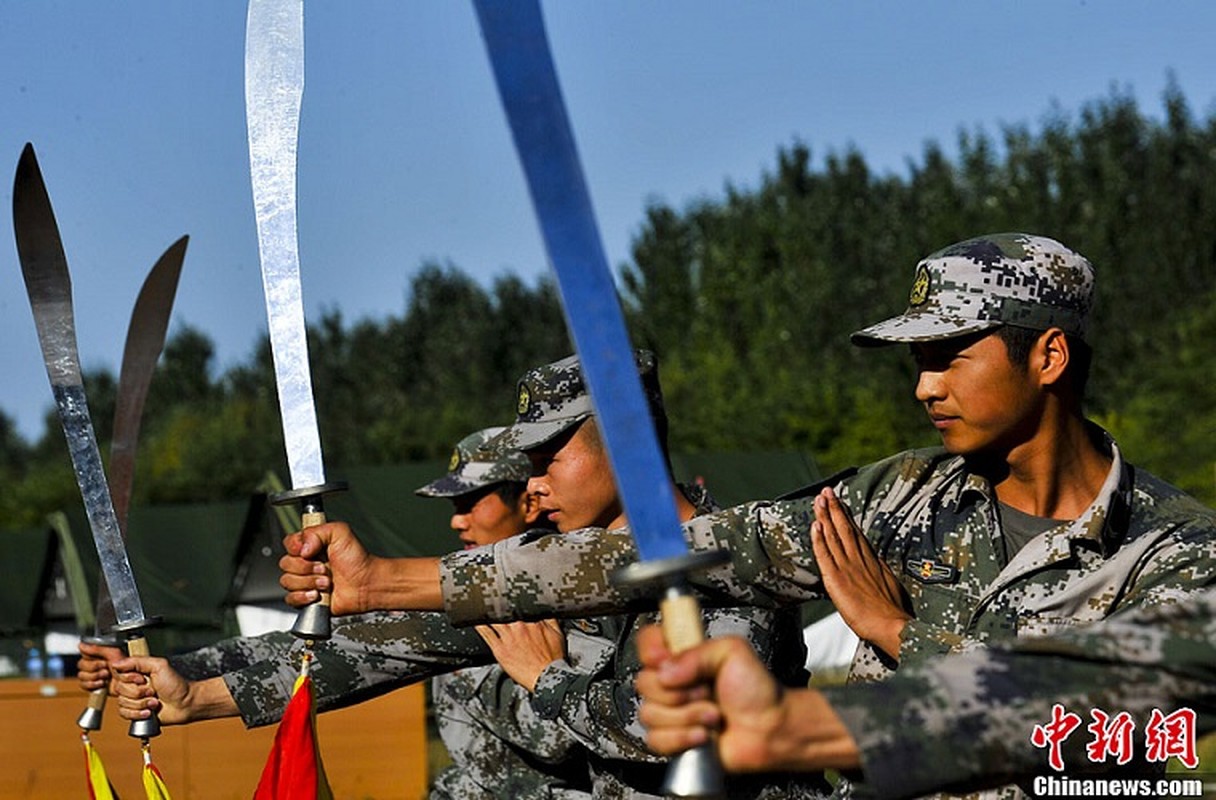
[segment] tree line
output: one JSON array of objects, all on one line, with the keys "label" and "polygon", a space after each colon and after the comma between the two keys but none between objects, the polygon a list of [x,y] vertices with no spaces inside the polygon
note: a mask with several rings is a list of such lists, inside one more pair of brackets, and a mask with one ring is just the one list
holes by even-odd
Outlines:
[{"label": "tree line", "polygon": [[[1052,236],[1089,257],[1098,273],[1098,298],[1091,336],[1096,358],[1087,396],[1088,415],[1115,435],[1128,458],[1212,503],[1216,498],[1216,262],[1216,116],[1196,118],[1173,83],[1163,94],[1160,118],[1142,112],[1132,95],[1115,91],[1071,114],[1054,107],[1037,123],[959,131],[954,156],[932,141],[906,163],[905,174],[876,173],[854,148],[828,152],[819,164],[798,140],[778,148],[774,165],[751,186],[728,184],[720,196],[700,198],[678,208],[657,201],[646,209],[628,262],[620,266],[621,297],[634,341],[658,352],[675,451],[799,450],[811,454],[825,472],[937,440],[912,397],[915,372],[905,349],[860,350],[848,345],[848,333],[903,309],[917,260],[947,244],[979,234],[1015,230]],[[330,465],[380,464],[445,456],[464,433],[512,418],[514,382],[525,369],[571,353],[556,287],[547,277],[530,283],[508,274],[483,287],[455,265],[428,263],[410,277],[402,314],[350,322],[333,310],[310,327],[310,351],[322,438]],[[168,341],[147,402],[136,480],[135,503],[196,502],[244,496],[270,468],[286,474],[269,347],[264,338],[247,362],[217,374],[212,342],[204,331],[184,327]],[[8,526],[35,525],[49,511],[79,503],[62,435],[52,411],[39,440],[26,443],[0,411],[0,506]],[[116,376],[102,369],[85,376],[89,400],[104,452],[115,400]]]}]

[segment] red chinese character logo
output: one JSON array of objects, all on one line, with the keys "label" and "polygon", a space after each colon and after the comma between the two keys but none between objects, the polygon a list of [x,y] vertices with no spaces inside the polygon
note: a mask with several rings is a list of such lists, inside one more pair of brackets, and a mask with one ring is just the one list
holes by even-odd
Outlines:
[{"label": "red chinese character logo", "polygon": [[1116,757],[1119,765],[1127,764],[1132,758],[1132,735],[1135,726],[1131,716],[1127,711],[1122,711],[1112,718],[1102,710],[1096,708],[1090,711],[1094,721],[1086,729],[1094,736],[1086,750],[1089,760],[1094,763],[1104,763],[1108,755]]},{"label": "red chinese character logo", "polygon": [[1052,706],[1052,721],[1042,725],[1035,725],[1030,738],[1031,743],[1038,748],[1049,747],[1049,764],[1055,771],[1062,771],[1064,766],[1061,749],[1063,743],[1082,721],[1080,716],[1071,712],[1066,712],[1063,706],[1057,703]]},{"label": "red chinese character logo", "polygon": [[1194,769],[1199,765],[1196,750],[1195,712],[1189,708],[1184,708],[1167,715],[1154,708],[1145,728],[1146,744],[1146,757],[1149,762],[1157,762],[1164,761],[1171,757],[1177,757],[1186,768]]}]

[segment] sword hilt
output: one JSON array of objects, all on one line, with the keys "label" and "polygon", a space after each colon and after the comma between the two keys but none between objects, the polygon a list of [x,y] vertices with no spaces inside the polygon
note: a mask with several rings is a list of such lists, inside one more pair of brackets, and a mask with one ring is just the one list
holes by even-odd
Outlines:
[{"label": "sword hilt", "polygon": [[[348,485],[343,482],[329,482],[324,484],[271,494],[268,499],[274,505],[300,504],[302,529],[324,524],[327,520],[323,505],[323,495],[346,490]],[[292,634],[307,641],[326,640],[332,636],[330,610],[331,592],[321,592],[318,600],[301,609],[291,629]]]},{"label": "sword hilt", "polygon": [[[680,653],[703,642],[705,637],[700,604],[689,588],[687,578],[689,572],[713,567],[729,560],[729,554],[724,550],[690,552],[673,558],[637,563],[616,571],[612,576],[612,582],[618,585],[639,585],[661,583],[665,589],[660,603],[661,625],[668,648],[674,653]],[[725,778],[716,747],[716,737],[711,737],[709,742],[681,753],[670,760],[662,789],[666,796],[681,798],[721,798],[726,796]]]},{"label": "sword hilt", "polygon": [[[152,617],[119,624],[114,626],[113,631],[124,635],[127,652],[131,657],[146,657],[151,656],[147,640],[142,633],[143,629],[160,623],[161,617]],[[161,728],[157,711],[152,711],[148,718],[140,720],[132,720],[129,726],[128,735],[145,741],[149,739],[160,735]]]}]

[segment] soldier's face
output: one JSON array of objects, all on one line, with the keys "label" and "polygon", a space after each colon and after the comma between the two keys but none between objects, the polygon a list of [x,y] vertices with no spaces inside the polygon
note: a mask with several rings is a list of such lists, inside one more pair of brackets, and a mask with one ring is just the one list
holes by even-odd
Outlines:
[{"label": "soldier's face", "polygon": [[527,453],[531,461],[533,476],[528,485],[529,491],[537,495],[541,512],[561,533],[587,527],[615,528],[626,523],[606,452],[593,425],[585,422],[572,432]]},{"label": "soldier's face", "polygon": [[995,334],[986,332],[937,342],[912,344],[912,351],[918,370],[916,397],[924,405],[948,452],[963,455],[985,453],[1006,455],[1014,448],[1034,438],[1042,418],[1043,396],[1026,365],[1015,365],[1009,359],[1004,342]]},{"label": "soldier's face", "polygon": [[506,503],[493,486],[476,492],[452,498],[454,509],[450,525],[467,548],[490,544],[523,532],[532,520],[528,520],[528,494],[524,493],[515,504]]}]

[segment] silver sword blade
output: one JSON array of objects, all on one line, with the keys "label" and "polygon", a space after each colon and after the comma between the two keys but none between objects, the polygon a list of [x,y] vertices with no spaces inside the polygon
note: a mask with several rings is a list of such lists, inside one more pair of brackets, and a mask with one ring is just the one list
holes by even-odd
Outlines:
[{"label": "silver sword blade", "polygon": [[297,143],[303,86],[303,0],[251,0],[248,9],[245,66],[245,87],[251,175],[261,265],[270,336],[289,471],[295,490],[326,483],[311,381],[300,278],[296,210]]},{"label": "silver sword blade", "polygon": [[19,258],[50,383],[106,584],[120,625],[127,626],[143,623],[145,615],[111,499],[86,400],[78,357],[72,305],[70,277],[54,214],[32,146],[27,144],[19,161],[13,191],[13,218]]}]

